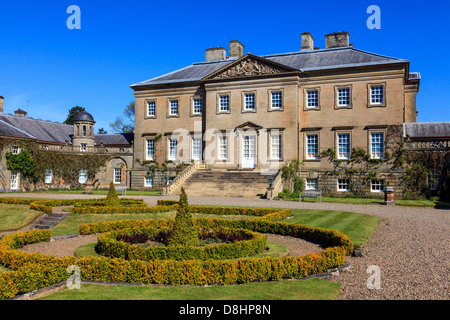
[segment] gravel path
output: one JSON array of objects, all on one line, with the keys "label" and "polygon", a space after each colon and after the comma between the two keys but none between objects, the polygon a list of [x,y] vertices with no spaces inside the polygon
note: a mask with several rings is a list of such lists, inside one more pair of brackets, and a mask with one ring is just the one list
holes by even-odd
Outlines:
[{"label": "gravel path", "polygon": [[[342,282],[342,291],[338,299],[345,300],[450,300],[450,210],[429,208],[373,205],[356,205],[332,203],[305,203],[261,200],[257,199],[190,197],[189,203],[195,205],[211,205],[261,207],[274,207],[298,209],[341,210],[373,215],[379,217],[383,220],[373,235],[362,249],[363,258],[349,257],[348,261],[352,264],[350,270],[342,273],[334,281]],[[367,273],[367,269],[373,265],[378,266],[381,271],[381,289],[367,289],[367,281],[371,274]],[[178,200],[177,196],[167,197],[138,197],[142,198],[151,206],[156,205],[156,200]],[[67,198],[72,195],[27,194],[23,197]],[[73,198],[87,198],[87,195],[74,195]]]},{"label": "gravel path", "polygon": [[25,252],[32,253],[38,252],[47,255],[52,255],[56,257],[74,256],[75,249],[80,246],[85,245],[91,243],[97,242],[97,235],[90,235],[88,236],[83,236],[58,240],[51,242],[46,242],[24,246],[21,250]]}]

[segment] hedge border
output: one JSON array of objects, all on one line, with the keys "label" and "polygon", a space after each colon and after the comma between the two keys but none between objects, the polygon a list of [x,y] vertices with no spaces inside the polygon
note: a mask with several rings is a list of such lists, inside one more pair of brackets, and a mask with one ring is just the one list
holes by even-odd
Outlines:
[{"label": "hedge border", "polygon": [[[160,260],[173,260],[177,261],[190,260],[205,260],[232,259],[246,257],[258,254],[263,252],[267,245],[267,236],[244,229],[233,229],[221,227],[207,228],[208,231],[229,233],[230,232],[236,233],[250,237],[252,239],[240,241],[233,243],[224,243],[208,246],[203,248],[196,246],[173,246],[140,248],[125,242],[117,240],[117,236],[124,234],[131,235],[141,233],[146,233],[153,237],[159,231],[170,228],[159,229],[152,227],[146,228],[136,228],[122,229],[118,231],[107,232],[98,237],[97,250],[100,255],[112,258],[121,258],[127,260],[151,261]],[[199,227],[199,232],[206,229]]]}]

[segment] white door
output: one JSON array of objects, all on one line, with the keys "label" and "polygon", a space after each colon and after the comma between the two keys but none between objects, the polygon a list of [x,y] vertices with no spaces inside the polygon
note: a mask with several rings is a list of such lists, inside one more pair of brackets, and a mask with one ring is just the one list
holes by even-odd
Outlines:
[{"label": "white door", "polygon": [[17,190],[19,187],[19,172],[17,171],[12,171],[11,174],[11,190]]},{"label": "white door", "polygon": [[242,153],[243,162],[242,165],[244,169],[248,169],[249,168],[254,169],[256,166],[256,137],[254,136],[243,136],[242,147],[243,148]]}]

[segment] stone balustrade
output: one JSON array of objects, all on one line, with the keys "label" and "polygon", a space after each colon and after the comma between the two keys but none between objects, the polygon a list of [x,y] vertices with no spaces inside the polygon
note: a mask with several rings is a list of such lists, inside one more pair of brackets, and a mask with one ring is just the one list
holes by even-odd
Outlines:
[{"label": "stone balustrade", "polygon": [[41,144],[38,148],[42,151],[58,152],[67,153],[86,153],[93,154],[91,153],[100,154],[133,154],[133,147],[107,147],[103,146],[85,147],[76,146],[68,145],[59,145]]},{"label": "stone balustrade", "polygon": [[450,140],[437,140],[435,141],[430,140],[426,141],[410,141],[406,142],[406,145],[407,149],[416,151],[419,150],[446,150],[450,149]]}]

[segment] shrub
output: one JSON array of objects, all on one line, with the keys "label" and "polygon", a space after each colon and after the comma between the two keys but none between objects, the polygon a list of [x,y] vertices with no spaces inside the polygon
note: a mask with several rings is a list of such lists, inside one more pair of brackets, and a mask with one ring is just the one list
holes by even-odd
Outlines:
[{"label": "shrub", "polygon": [[116,192],[115,186],[113,182],[111,182],[108,194],[106,198],[106,203],[110,206],[118,206],[120,203],[120,201]]},{"label": "shrub", "polygon": [[181,193],[176,217],[175,222],[171,236],[169,239],[168,245],[173,246],[183,245],[188,246],[198,246],[198,230],[194,223],[194,220],[192,216],[191,209],[188,204],[186,192],[185,192],[184,188],[181,188]]}]

